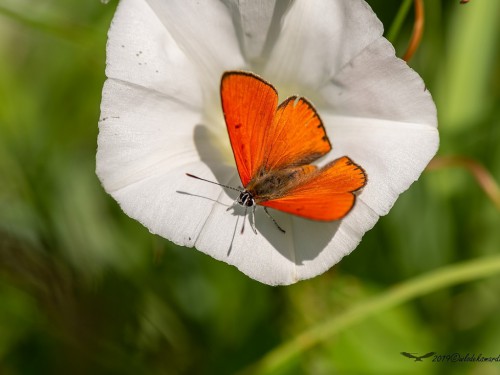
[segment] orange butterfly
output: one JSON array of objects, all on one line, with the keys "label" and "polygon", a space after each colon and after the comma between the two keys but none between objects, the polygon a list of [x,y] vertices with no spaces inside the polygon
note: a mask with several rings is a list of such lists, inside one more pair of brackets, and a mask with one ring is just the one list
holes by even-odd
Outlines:
[{"label": "orange butterfly", "polygon": [[[284,231],[269,214],[267,207],[309,219],[321,221],[331,221],[343,218],[352,208],[355,202],[355,192],[365,186],[367,177],[363,169],[345,156],[331,162],[320,169],[311,163],[329,152],[332,148],[321,120],[311,103],[304,98],[290,97],[278,106],[278,93],[272,85],[253,73],[240,71],[230,71],[224,73],[221,80],[221,95],[223,112],[238,171],[244,190],[221,185],[241,192],[236,202],[246,208],[251,207],[255,211],[256,205],[261,205],[280,230]],[[188,174],[188,176],[207,181],[198,177]]]}]

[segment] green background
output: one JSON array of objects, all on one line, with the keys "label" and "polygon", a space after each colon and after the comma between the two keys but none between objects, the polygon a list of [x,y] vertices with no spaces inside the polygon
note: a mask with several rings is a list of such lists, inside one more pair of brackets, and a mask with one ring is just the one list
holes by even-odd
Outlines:
[{"label": "green background", "polygon": [[[105,5],[97,0],[1,0],[0,5],[0,374],[231,374],[242,370],[246,373],[313,374],[500,374],[500,363],[432,363],[433,356],[418,363],[399,354],[403,351],[421,355],[426,353],[500,356],[500,266],[500,211],[465,168],[453,167],[427,171],[397,202],[392,211],[367,233],[357,250],[324,275],[289,287],[270,287],[251,280],[236,269],[191,249],[176,247],[126,216],[104,191],[94,173],[97,130],[102,85],[104,81],[106,35],[117,1]],[[473,0],[463,6],[457,1],[426,0],[425,38],[410,64],[423,77],[438,106],[441,146],[437,156],[473,158],[500,181],[500,0]],[[389,30],[402,2],[393,0],[368,1]],[[414,20],[412,7],[394,40],[398,56],[404,55]],[[475,270],[446,281],[448,266],[460,263]],[[413,290],[423,275],[423,288]]]}]

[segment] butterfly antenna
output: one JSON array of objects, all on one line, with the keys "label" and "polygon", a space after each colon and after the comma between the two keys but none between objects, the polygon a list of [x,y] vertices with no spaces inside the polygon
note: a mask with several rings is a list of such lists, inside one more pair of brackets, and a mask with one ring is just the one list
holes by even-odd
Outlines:
[{"label": "butterfly antenna", "polygon": [[186,175],[192,178],[193,178],[207,182],[221,186],[226,188],[240,192],[243,192],[243,190],[237,189],[237,188],[225,185],[212,181],[190,174],[191,173],[186,173]]},{"label": "butterfly antenna", "polygon": [[273,222],[276,226],[282,233],[286,233],[286,231],[280,227],[280,226],[277,222],[270,214],[267,209],[267,207],[264,207],[264,210],[268,216]]}]

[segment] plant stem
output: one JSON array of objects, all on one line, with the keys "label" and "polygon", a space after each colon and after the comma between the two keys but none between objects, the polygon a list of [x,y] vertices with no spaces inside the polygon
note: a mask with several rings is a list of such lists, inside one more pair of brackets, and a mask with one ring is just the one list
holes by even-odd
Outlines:
[{"label": "plant stem", "polygon": [[399,9],[397,14],[386,35],[386,37],[393,45],[398,36],[405,19],[408,13],[413,0],[404,0]]},{"label": "plant stem", "polygon": [[414,0],[415,8],[415,17],[413,30],[409,45],[402,59],[408,62],[411,59],[418,48],[420,44],[423,35],[425,14],[424,13],[424,9],[423,0]]}]

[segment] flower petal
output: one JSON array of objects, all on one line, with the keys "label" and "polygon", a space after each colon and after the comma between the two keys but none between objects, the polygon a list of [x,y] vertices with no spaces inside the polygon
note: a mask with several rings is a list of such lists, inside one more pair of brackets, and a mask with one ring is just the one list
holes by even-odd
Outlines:
[{"label": "flower petal", "polygon": [[181,104],[172,101],[158,93],[141,87],[119,81],[108,80],[104,86],[99,129],[97,161],[97,172],[104,186],[108,192],[113,192],[140,181],[165,172],[178,166],[200,160],[196,150],[193,138],[194,127],[201,122],[201,115],[195,111],[187,109]]},{"label": "flower petal", "polygon": [[238,41],[229,10],[223,3],[218,0],[193,1],[177,0],[164,1],[160,0],[146,0],[179,47],[191,61],[195,63],[199,73],[196,78],[209,90],[208,95],[218,92],[221,74],[226,70],[245,67],[245,62],[241,53]]},{"label": "flower petal", "polygon": [[186,56],[152,10],[144,0],[121,0],[108,34],[106,75],[110,78],[117,80],[131,83],[167,95],[173,100],[184,103],[190,107],[202,108],[202,93],[196,71],[196,67]]},{"label": "flower petal", "polygon": [[263,60],[266,47],[272,44],[277,36],[280,18],[286,11],[288,4],[287,2],[272,0],[225,0],[233,16],[233,20],[245,59],[254,65],[260,65]]},{"label": "flower petal", "polygon": [[[403,60],[396,58],[394,48],[385,38],[380,38],[366,48],[339,71],[335,76],[330,79],[320,91],[320,107],[331,113],[338,115],[383,119],[404,122],[427,124],[433,127],[437,127],[437,120],[436,109],[431,97],[419,75],[408,66]],[[335,138],[333,142],[335,147]]]},{"label": "flower petal", "polygon": [[[284,85],[290,82],[294,82],[298,85],[308,87],[312,90],[316,89],[337,72],[367,46],[382,35],[383,27],[381,23],[368,5],[363,0],[319,0],[314,2],[314,6],[307,0],[295,0],[284,19],[281,32],[263,74]],[[296,90],[297,86],[290,89]]]}]

